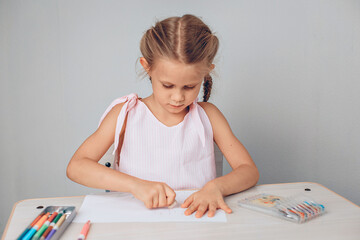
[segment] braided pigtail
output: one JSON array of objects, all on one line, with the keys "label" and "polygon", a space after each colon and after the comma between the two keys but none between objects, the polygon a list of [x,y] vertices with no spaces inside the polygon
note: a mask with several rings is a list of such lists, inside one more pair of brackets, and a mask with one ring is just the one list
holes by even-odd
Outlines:
[{"label": "braided pigtail", "polygon": [[203,84],[203,91],[204,93],[203,98],[203,102],[207,102],[210,97],[213,81],[212,83],[212,78],[209,73],[208,75],[205,76]]}]

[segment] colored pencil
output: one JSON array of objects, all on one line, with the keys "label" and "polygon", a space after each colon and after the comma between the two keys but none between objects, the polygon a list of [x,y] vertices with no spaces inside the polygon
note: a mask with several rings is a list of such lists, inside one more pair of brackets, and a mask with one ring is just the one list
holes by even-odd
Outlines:
[{"label": "colored pencil", "polygon": [[78,240],[85,240],[87,236],[90,226],[90,220],[88,220],[84,225],[79,236],[78,235]]}]

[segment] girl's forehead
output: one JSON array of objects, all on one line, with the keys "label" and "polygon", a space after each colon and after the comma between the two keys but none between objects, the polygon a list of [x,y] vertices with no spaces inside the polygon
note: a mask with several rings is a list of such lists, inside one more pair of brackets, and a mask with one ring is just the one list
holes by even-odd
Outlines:
[{"label": "girl's forehead", "polygon": [[208,69],[204,63],[189,64],[185,64],[181,62],[173,60],[164,59],[160,59],[158,60],[157,60],[155,65],[153,69],[153,72],[159,75],[169,76],[176,75],[186,75],[190,77],[191,76],[195,78],[202,77],[207,73]]}]

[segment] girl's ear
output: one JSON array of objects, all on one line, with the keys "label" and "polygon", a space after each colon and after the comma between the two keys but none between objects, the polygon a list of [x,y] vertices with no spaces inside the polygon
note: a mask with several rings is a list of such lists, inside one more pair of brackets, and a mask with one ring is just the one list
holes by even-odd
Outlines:
[{"label": "girl's ear", "polygon": [[212,71],[215,67],[215,65],[213,64],[211,64],[211,69]]},{"label": "girl's ear", "polygon": [[148,63],[144,57],[141,57],[140,60],[140,62],[143,67],[147,72],[149,75],[149,71],[150,69]]}]

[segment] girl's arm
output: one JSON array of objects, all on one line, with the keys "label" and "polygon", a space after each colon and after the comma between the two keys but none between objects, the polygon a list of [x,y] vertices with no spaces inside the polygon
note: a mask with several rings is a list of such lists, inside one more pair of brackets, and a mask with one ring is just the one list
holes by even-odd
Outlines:
[{"label": "girl's arm", "polygon": [[[138,199],[144,202],[144,205],[148,208],[153,208],[169,206],[174,202],[176,195],[173,189],[164,183],[143,180],[104,166],[98,163],[101,158],[107,151],[114,142],[116,124],[118,116],[124,103],[115,106],[106,116],[97,130],[89,137],[85,141],[77,150],[69,162],[67,169],[67,177],[78,183],[89,187],[109,190],[121,192],[130,192]],[[122,129],[121,134],[124,134]]]},{"label": "girl's arm", "polygon": [[124,103],[117,105],[110,111],[96,131],[82,143],[73,156],[70,161],[67,168],[67,177],[78,183],[89,187],[103,189],[107,189],[115,191],[129,192],[131,191],[131,187],[137,179],[104,166],[98,162],[114,142],[114,138],[117,118],[118,114],[119,114]]},{"label": "girl's arm", "polygon": [[217,107],[210,103],[206,103],[204,108],[210,119],[213,130],[214,140],[220,149],[226,159],[233,170],[228,174],[220,177],[213,180],[213,182],[220,190],[223,196],[227,196],[231,194],[240,192],[256,185],[259,178],[259,172],[249,153],[240,141],[234,135],[226,119]]},{"label": "girl's arm", "polygon": [[[259,178],[259,173],[256,166],[248,152],[238,139],[234,135],[226,119],[216,106],[207,102],[199,102],[205,111],[210,120],[213,130],[214,140],[229,163],[233,170],[228,174],[215,179],[207,183],[202,190],[199,191],[197,195],[190,196],[181,207],[189,207],[185,214],[190,214],[197,210],[198,210],[196,216],[201,217],[208,208],[209,210],[209,216],[213,216],[215,214],[216,208],[221,208],[230,213],[231,209],[227,206],[222,198],[231,194],[240,192],[256,185]],[[209,199],[205,201],[204,199]]]}]

